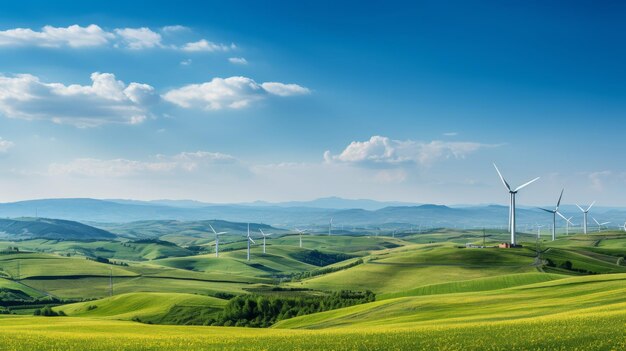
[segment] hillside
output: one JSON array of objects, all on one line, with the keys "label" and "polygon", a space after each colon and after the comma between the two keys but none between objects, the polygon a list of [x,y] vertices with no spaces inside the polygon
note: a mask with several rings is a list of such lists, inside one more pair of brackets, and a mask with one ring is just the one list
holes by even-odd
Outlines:
[{"label": "hillside", "polygon": [[90,241],[95,240],[110,240],[116,238],[115,235],[107,231],[80,223],[67,220],[43,218],[36,218],[24,217],[26,218],[8,219],[0,219],[0,239],[21,240],[39,238],[45,239]]}]

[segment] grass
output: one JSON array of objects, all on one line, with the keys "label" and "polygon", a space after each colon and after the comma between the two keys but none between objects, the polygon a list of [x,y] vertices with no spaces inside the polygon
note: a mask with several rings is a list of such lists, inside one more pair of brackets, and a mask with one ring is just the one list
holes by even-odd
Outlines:
[{"label": "grass", "polygon": [[498,290],[451,294],[408,297],[384,300],[362,305],[295,318],[279,322],[275,327],[282,328],[302,328],[309,329],[332,328],[354,328],[378,326],[406,327],[432,325],[447,326],[457,324],[469,324],[479,322],[488,322],[522,320],[530,318],[547,317],[560,314],[589,315],[621,310],[626,317],[626,274],[574,277]]},{"label": "grass", "polygon": [[[113,274],[117,276],[136,276],[137,274],[123,267],[99,263],[85,259],[84,257],[63,257],[49,254],[31,253],[18,253],[16,254],[4,254],[0,255],[0,268],[14,278],[19,279],[42,277],[93,276],[109,276],[112,270]],[[18,275],[18,263],[19,265],[19,278]]]},{"label": "grass", "polygon": [[99,300],[70,304],[55,308],[56,311],[62,311],[69,316],[124,320],[139,320],[143,322],[165,324],[169,322],[176,322],[175,318],[183,314],[190,318],[201,312],[211,312],[203,314],[204,318],[222,310],[227,301],[224,300],[200,295],[177,293],[127,293]]},{"label": "grass", "polygon": [[499,276],[449,282],[445,283],[426,285],[418,288],[400,292],[390,293],[378,296],[379,299],[387,299],[400,297],[413,296],[433,295],[448,294],[464,292],[485,291],[502,289],[561,279],[568,277],[567,275],[539,273],[521,273],[519,274],[501,275]]},{"label": "grass", "polygon": [[621,350],[626,348],[626,338],[623,333],[626,314],[623,309],[590,313],[565,313],[560,315],[501,322],[478,322],[447,326],[438,325],[430,326],[426,325],[407,328],[383,327],[369,327],[354,329],[303,330],[249,329],[214,327],[189,327],[145,325],[130,322],[101,320],[82,318],[0,317],[0,342],[7,351],[38,350],[42,351],[63,350],[92,350],[96,351],[115,350],[123,351],[180,350],[278,350],[282,351],[309,350],[454,350],[604,350]]}]

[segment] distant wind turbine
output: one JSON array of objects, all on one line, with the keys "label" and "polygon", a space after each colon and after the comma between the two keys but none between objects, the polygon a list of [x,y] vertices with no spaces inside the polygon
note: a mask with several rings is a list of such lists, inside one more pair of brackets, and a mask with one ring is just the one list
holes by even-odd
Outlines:
[{"label": "distant wind turbine", "polygon": [[247,235],[247,261],[250,261],[250,250],[251,246],[250,245],[251,243],[256,244],[250,235],[250,225],[248,222]]},{"label": "distant wind turbine", "polygon": [[591,203],[591,204],[586,210],[577,204],[576,206],[583,212],[583,233],[586,234],[587,234],[588,230],[588,213],[590,209],[594,206],[595,202],[595,201]]},{"label": "distant wind turbine", "polygon": [[537,227],[537,238],[540,238],[541,234],[541,228],[545,226],[543,225],[536,224],[538,225],[536,225]]},{"label": "distant wind turbine", "polygon": [[271,233],[264,233],[262,229],[259,228],[259,230],[261,233],[263,237],[263,252],[265,255],[266,251],[266,237],[268,237],[273,234]]},{"label": "distant wind turbine", "polygon": [[562,191],[558,200],[556,207],[552,210],[547,209],[543,208],[539,208],[542,210],[550,213],[553,214],[552,238],[552,241],[556,240],[556,218],[557,214],[559,214],[558,210],[560,205],[564,190],[563,188]]},{"label": "distant wind turbine", "polygon": [[209,226],[215,236],[215,256],[218,257],[219,257],[219,235],[222,235],[228,233],[226,232],[216,232],[215,230],[209,222]]},{"label": "distant wind turbine", "polygon": [[332,233],[333,217],[330,218],[330,219],[329,225],[328,234],[330,237]]},{"label": "distant wind turbine", "polygon": [[302,235],[308,230],[301,230],[297,228],[295,229],[299,234],[299,247],[302,248]]},{"label": "distant wind turbine", "polygon": [[506,188],[509,192],[510,196],[509,223],[509,227],[511,235],[511,245],[514,246],[516,245],[516,207],[515,203],[516,197],[517,192],[527,186],[539,179],[538,177],[528,182],[521,185],[513,190],[504,178],[497,167],[494,162],[494,166],[502,182]]},{"label": "distant wind turbine", "polygon": [[624,229],[622,230],[626,232],[626,222],[624,222],[624,223],[621,227],[620,225],[620,229]]},{"label": "distant wind turbine", "polygon": [[571,220],[573,217],[574,216],[570,216],[569,218],[564,217],[559,211],[557,214],[566,221],[566,234],[568,237],[569,233],[569,229],[570,225],[574,226],[574,225],[571,221]]},{"label": "distant wind turbine", "polygon": [[605,222],[601,223],[597,221],[593,216],[592,218],[597,225],[598,227],[598,232],[601,232],[602,228],[602,226],[604,226],[611,223],[612,222]]}]

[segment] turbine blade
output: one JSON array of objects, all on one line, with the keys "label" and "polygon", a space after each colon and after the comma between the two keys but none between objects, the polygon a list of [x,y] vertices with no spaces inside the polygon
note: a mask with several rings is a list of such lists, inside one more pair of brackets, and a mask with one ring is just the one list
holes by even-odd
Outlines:
[{"label": "turbine blade", "polygon": [[592,218],[597,225],[601,225],[600,224],[593,216]]},{"label": "turbine blade", "polygon": [[260,231],[262,235],[266,235],[265,234],[261,228],[259,228],[259,232]]},{"label": "turbine blade", "polygon": [[593,201],[591,205],[588,207],[587,211],[588,211],[595,205],[596,201]]},{"label": "turbine blade", "polygon": [[556,212],[555,211],[546,209],[544,208],[538,208],[540,209],[547,212],[552,213]]},{"label": "turbine blade", "polygon": [[536,178],[518,187],[514,190],[516,192],[520,190],[534,182],[538,180],[539,179],[541,178],[539,177]]},{"label": "turbine blade", "polygon": [[568,223],[569,221],[569,219],[565,217],[559,212],[557,211],[556,213],[563,219],[567,221]]},{"label": "turbine blade", "polygon": [[585,211],[582,207],[577,204],[576,205],[582,212],[586,212]]},{"label": "turbine blade", "polygon": [[562,191],[560,195],[559,199],[557,203],[556,210],[558,210],[559,209],[563,194],[564,190],[563,188]]},{"label": "turbine blade", "polygon": [[209,226],[210,228],[213,232],[214,233],[216,234],[216,231],[215,230],[209,222]]},{"label": "turbine blade", "polygon": [[610,222],[603,222],[605,223],[600,223],[600,225],[606,225],[612,223]]},{"label": "turbine blade", "polygon": [[254,240],[250,237],[247,238],[254,244],[256,244]]},{"label": "turbine blade", "polygon": [[510,186],[506,181],[500,172],[495,163],[493,164],[502,182],[505,186],[507,189],[507,190],[511,191],[511,187]]},{"label": "turbine blade", "polygon": [[214,234],[219,235],[227,234],[227,232],[219,232]]}]

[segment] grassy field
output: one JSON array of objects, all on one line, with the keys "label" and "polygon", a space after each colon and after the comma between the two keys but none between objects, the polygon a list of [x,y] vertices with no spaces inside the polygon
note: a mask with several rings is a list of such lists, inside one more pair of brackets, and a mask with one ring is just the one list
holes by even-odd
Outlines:
[{"label": "grassy field", "polygon": [[[218,259],[212,254],[199,254],[175,245],[152,243],[31,241],[5,244],[23,247],[39,245],[40,253],[0,253],[0,289],[23,292],[34,297],[49,295],[61,298],[96,300],[55,307],[57,311],[64,311],[69,317],[0,316],[0,349],[15,350],[265,350],[331,349],[336,350],[418,349],[437,350],[617,350],[626,348],[626,264],[622,264],[624,233],[604,233],[563,237],[554,242],[541,241],[539,260],[532,236],[523,236],[524,249],[465,249],[465,242],[482,243],[482,231],[441,230],[395,238],[385,237],[304,235],[302,248],[298,248],[298,235],[284,235],[268,240],[267,253],[263,254],[260,242],[252,248],[252,261],[246,261],[245,241],[226,242]],[[271,329],[153,325],[146,324],[200,324],[220,311],[228,301],[213,297],[254,293],[288,297],[319,294],[346,289],[371,290],[378,294],[376,302],[282,320]],[[83,254],[91,255],[107,251],[108,257],[122,259],[128,266],[111,265],[84,259]],[[320,275],[280,283],[279,277],[323,270]],[[211,245],[210,238],[194,231],[193,243]],[[500,241],[500,233],[488,233],[487,244],[492,245]],[[113,297],[108,298],[110,273],[113,277]],[[330,259],[325,267],[310,258]],[[364,263],[344,268],[359,259]]]},{"label": "grassy field", "polygon": [[191,314],[196,311],[202,310],[204,313],[203,317],[207,317],[214,313],[221,311],[227,300],[219,299],[201,295],[174,293],[127,293],[99,300],[70,304],[55,308],[56,311],[62,311],[69,316],[124,320],[139,320],[145,323],[170,324],[177,324],[175,318]]}]

